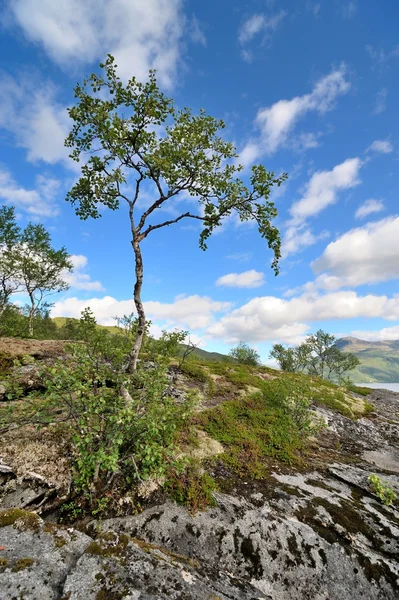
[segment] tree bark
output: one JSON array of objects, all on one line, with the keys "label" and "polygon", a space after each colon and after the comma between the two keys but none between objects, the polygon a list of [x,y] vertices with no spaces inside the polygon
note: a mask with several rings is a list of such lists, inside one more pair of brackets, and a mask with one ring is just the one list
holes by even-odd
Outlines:
[{"label": "tree bark", "polygon": [[141,298],[141,294],[143,281],[143,263],[139,240],[135,234],[131,243],[135,254],[135,268],[136,280],[134,288],[134,301],[138,316],[138,324],[136,338],[129,357],[128,370],[129,373],[134,373],[137,369],[137,364],[138,358],[142,345],[145,333],[146,323],[146,318],[143,305]]},{"label": "tree bark", "polygon": [[35,304],[34,299],[32,294],[28,292],[30,297],[31,307],[29,311],[28,320],[28,333],[29,337],[33,338],[34,331],[33,326],[33,322],[35,310]]},{"label": "tree bark", "polygon": [[33,307],[29,310],[28,323],[28,335],[33,338],[34,331],[33,326],[34,311],[34,307]]}]

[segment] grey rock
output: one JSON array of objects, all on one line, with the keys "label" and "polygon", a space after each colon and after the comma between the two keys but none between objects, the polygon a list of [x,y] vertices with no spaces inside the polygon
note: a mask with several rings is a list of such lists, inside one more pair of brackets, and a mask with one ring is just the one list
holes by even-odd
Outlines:
[{"label": "grey rock", "polygon": [[6,399],[6,388],[1,382],[0,385],[0,401],[4,401],[2,400]]},{"label": "grey rock", "polygon": [[[298,474],[298,480],[281,478],[282,488],[273,500],[268,501],[259,491],[251,494],[259,507],[241,498],[218,495],[219,507],[192,517],[182,508],[170,503],[147,510],[139,516],[108,520],[98,525],[102,531],[124,532],[131,536],[142,538],[155,545],[159,544],[173,552],[185,555],[208,566],[217,565],[220,571],[249,582],[261,592],[274,600],[291,600],[295,589],[295,599],[348,600],[361,597],[365,600],[395,600],[399,592],[399,568],[396,560],[399,550],[397,542],[399,530],[393,526],[386,509],[380,510],[366,499],[359,514],[359,531],[348,524],[354,512],[345,513],[349,506],[350,488],[343,483],[332,481],[331,491],[308,481],[306,477]],[[284,486],[294,488],[299,495],[284,493]],[[337,516],[343,514],[341,522]],[[326,483],[320,478],[320,485]]]},{"label": "grey rock", "polygon": [[229,600],[265,600],[271,597],[258,590],[248,582],[219,569],[216,563],[211,569],[207,563],[203,564],[154,545],[142,543],[137,540],[128,540],[122,536],[110,541],[100,540],[94,543],[79,560],[76,566],[67,577],[63,591],[67,600],[95,600],[99,598],[117,598],[148,600],[161,600],[165,599],[178,600],[204,600],[208,599]]},{"label": "grey rock", "polygon": [[0,544],[5,549],[1,551],[0,574],[0,599],[5,600],[13,600],[22,598],[26,600],[56,600],[62,597],[62,589],[66,576],[91,541],[89,537],[82,533],[45,525],[39,517],[33,523],[22,518],[11,525],[1,527],[1,514],[0,516]]}]

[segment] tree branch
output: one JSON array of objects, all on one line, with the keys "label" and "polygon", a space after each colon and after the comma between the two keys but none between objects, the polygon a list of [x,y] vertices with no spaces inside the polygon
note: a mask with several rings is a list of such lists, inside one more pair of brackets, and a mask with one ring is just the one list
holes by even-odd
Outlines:
[{"label": "tree branch", "polygon": [[186,212],[175,219],[171,220],[155,225],[150,225],[145,231],[141,233],[139,237],[139,241],[141,241],[152,231],[178,222],[184,218],[191,218],[203,221],[207,219],[198,215],[194,215],[188,212]]}]

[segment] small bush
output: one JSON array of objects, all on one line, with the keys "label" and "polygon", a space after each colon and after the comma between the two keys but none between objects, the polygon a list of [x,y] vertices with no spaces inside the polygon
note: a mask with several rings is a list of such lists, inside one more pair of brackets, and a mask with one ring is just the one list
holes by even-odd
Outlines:
[{"label": "small bush", "polygon": [[182,464],[181,468],[176,468],[169,471],[164,488],[168,495],[178,503],[186,505],[191,513],[195,513],[209,506],[214,506],[215,502],[213,494],[217,487],[212,477],[201,469],[196,462],[191,461],[188,463]]},{"label": "small bush", "polygon": [[388,484],[375,474],[371,474],[368,479],[370,486],[371,490],[375,493],[384,505],[389,506],[396,500],[396,495],[392,488],[390,488]]}]

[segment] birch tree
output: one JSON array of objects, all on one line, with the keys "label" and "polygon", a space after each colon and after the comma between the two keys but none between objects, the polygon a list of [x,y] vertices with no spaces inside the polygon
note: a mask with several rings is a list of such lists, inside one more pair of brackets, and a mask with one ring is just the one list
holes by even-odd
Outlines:
[{"label": "birch tree", "polygon": [[21,230],[16,224],[14,207],[1,206],[0,211],[0,318],[9,304],[11,295],[23,290],[23,285],[20,279],[19,266],[19,254],[17,250],[21,235]]},{"label": "birch tree", "polygon": [[[72,149],[70,156],[77,162],[82,161],[80,178],[67,195],[67,199],[74,207],[77,215],[83,219],[100,217],[102,206],[115,211],[125,202],[130,223],[131,243],[135,259],[134,301],[138,317],[137,335],[130,354],[128,372],[135,372],[145,330],[146,318],[141,295],[144,275],[142,243],[152,233],[186,219],[197,220],[202,226],[199,241],[200,248],[204,250],[213,231],[227,218],[235,213],[241,221],[254,220],[273,254],[272,267],[277,275],[280,255],[280,234],[271,221],[277,216],[276,207],[270,199],[271,187],[281,185],[287,175],[276,176],[261,165],[253,166],[247,184],[237,176],[243,167],[236,163],[237,155],[234,145],[219,135],[226,125],[202,110],[196,115],[188,108],[176,109],[172,100],[159,89],[154,71],[150,71],[148,81],[141,83],[133,76],[125,85],[118,76],[114,58],[109,54],[105,63],[100,65],[102,75],[93,74],[75,89],[76,105],[68,110],[73,123],[65,145]],[[191,210],[182,210],[178,216],[165,220],[159,219],[159,214],[166,204],[178,210],[177,197],[183,193],[196,199],[196,207]],[[153,197],[147,209],[140,211],[138,206],[144,190],[148,193],[150,182]]]},{"label": "birch tree", "polygon": [[64,246],[58,251],[52,247],[50,235],[42,224],[34,225],[30,222],[21,234],[18,255],[18,267],[21,280],[29,299],[28,320],[28,331],[31,338],[34,333],[33,329],[34,317],[38,310],[46,303],[49,296],[56,293],[67,290],[69,286],[64,279],[66,271],[71,271],[73,266],[68,253]]}]

